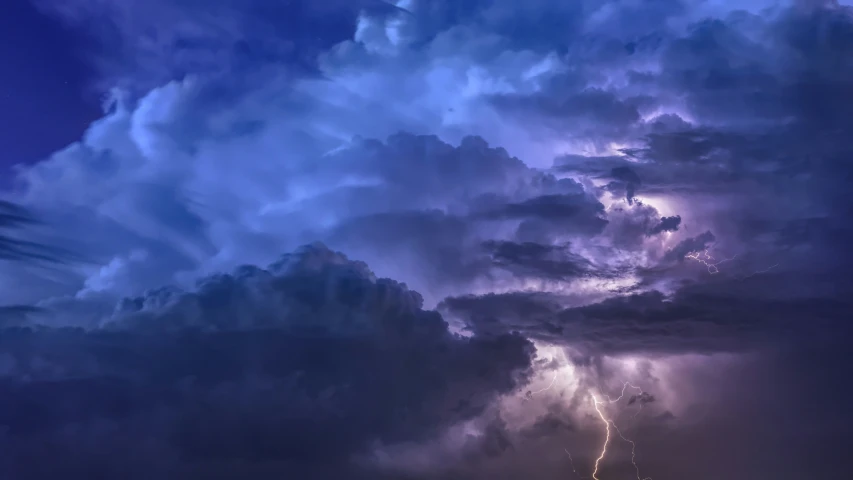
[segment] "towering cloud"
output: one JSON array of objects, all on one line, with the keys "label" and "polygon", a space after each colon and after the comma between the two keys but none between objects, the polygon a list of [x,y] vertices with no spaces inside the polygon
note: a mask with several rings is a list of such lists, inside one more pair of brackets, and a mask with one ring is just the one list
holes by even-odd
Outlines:
[{"label": "towering cloud", "polygon": [[216,465],[249,459],[280,464],[273,470],[285,474],[306,474],[328,468],[344,468],[354,453],[362,453],[374,442],[412,441],[440,432],[442,428],[477,416],[500,394],[507,393],[525,380],[533,352],[532,344],[518,335],[463,338],[452,335],[438,313],[422,310],[422,297],[394,280],[376,278],[366,265],[314,244],[283,256],[267,269],[245,266],[232,273],[202,279],[194,290],[162,289],[122,301],[100,329],[6,329],[0,342],[3,371],[0,383],[4,434],[2,466],[10,475],[25,477],[38,470],[43,475],[115,475],[130,468],[138,478],[184,470],[187,478],[204,478]]},{"label": "towering cloud", "polygon": [[[61,473],[149,478],[263,478],[284,475],[323,478],[565,478],[574,463],[583,476],[600,453],[601,424],[588,395],[617,391],[625,380],[641,382],[646,391],[607,412],[640,442],[645,471],[654,478],[838,478],[840,440],[850,423],[843,415],[839,349],[849,338],[851,241],[849,178],[853,12],[841,2],[583,1],[347,1],[75,1],[38,3],[47,12],[104,41],[95,60],[112,92],[105,113],[78,142],[17,173],[15,189],[0,193],[0,316],[0,462],[18,478],[54,478]],[[635,474],[623,445],[613,444],[607,476]],[[29,230],[30,214],[44,222],[40,230]]]}]

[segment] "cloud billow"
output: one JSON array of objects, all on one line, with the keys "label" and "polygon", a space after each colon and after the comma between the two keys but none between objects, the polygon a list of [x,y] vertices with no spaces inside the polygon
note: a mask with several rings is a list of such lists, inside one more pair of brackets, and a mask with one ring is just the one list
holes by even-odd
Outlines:
[{"label": "cloud billow", "polygon": [[[186,468],[188,478],[203,478],[204,466],[224,461],[281,461],[281,473],[307,472],[313,467],[347,463],[351,455],[364,452],[375,442],[411,441],[437,433],[442,427],[475,417],[497,397],[522,383],[530,366],[533,345],[518,335],[465,338],[452,335],[438,313],[421,310],[421,296],[395,281],[375,278],[363,263],[353,261],[320,245],[311,245],[286,255],[267,269],[248,267],[202,280],[194,291],[156,291],[122,302],[102,329],[86,330],[68,328],[6,329],[2,336],[3,376],[3,463],[9,472],[83,472],[108,474],[139,462],[135,475]],[[53,467],[39,467],[19,459],[36,459],[38,455],[55,457]],[[115,451],[111,461],[91,463],[103,451]],[[62,410],[49,407],[52,398],[64,398]]]},{"label": "cloud billow", "polygon": [[664,232],[670,232],[677,231],[681,222],[681,217],[676,215],[677,216],[665,217],[661,217],[660,222],[656,225],[650,230],[649,234],[652,235],[658,234]]},{"label": "cloud billow", "polygon": [[[119,88],[107,113],[78,142],[39,163],[18,169],[15,190],[0,193],[0,314],[5,329],[0,341],[1,462],[19,473],[100,472],[109,479],[131,469],[144,478],[208,478],[211,470],[233,479],[285,473],[343,478],[400,473],[430,478],[496,478],[495,472],[527,478],[560,478],[568,472],[563,441],[595,446],[600,433],[584,406],[581,389],[612,387],[620,375],[636,375],[657,389],[632,400],[654,413],[618,421],[641,435],[653,478],[795,478],[838,475],[830,459],[804,444],[833,448],[837,431],[813,418],[807,430],[796,420],[815,398],[777,394],[785,382],[837,393],[838,348],[849,336],[850,204],[851,10],[844,2],[538,1],[248,2],[137,2],[76,0],[43,8],[106,41],[97,62],[106,85]],[[47,252],[13,205],[19,205],[54,229],[62,246],[88,260],[36,271],[30,261]],[[560,373],[553,391],[512,406],[517,394],[553,372]],[[732,381],[707,372],[749,371],[770,379],[770,359],[786,359],[776,385],[734,374]],[[820,395],[826,419],[836,419],[842,394]],[[535,358],[552,347],[565,353],[569,367]],[[415,452],[383,471],[385,449]],[[716,273],[689,255],[725,260]],[[778,406],[784,429],[762,413]],[[710,455],[707,445],[728,445],[728,456]],[[575,458],[582,465],[599,454],[592,447]],[[749,398],[773,399],[755,409]],[[537,401],[549,403],[547,412],[534,412]],[[630,467],[623,458],[605,468]],[[54,472],[42,459],[58,459]]]}]

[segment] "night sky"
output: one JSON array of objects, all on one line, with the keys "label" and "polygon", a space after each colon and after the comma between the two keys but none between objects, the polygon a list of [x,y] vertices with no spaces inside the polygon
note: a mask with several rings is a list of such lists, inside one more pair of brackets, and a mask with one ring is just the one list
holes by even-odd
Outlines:
[{"label": "night sky", "polygon": [[97,47],[85,33],[72,31],[58,19],[44,15],[28,0],[6,0],[0,18],[0,63],[4,66],[0,78],[0,171],[5,180],[8,175],[9,166],[21,163],[33,163],[48,157],[52,153],[79,139],[89,124],[103,114],[99,95],[94,86],[98,74],[91,63],[87,61],[87,48]]},{"label": "night sky", "polygon": [[84,479],[555,480],[786,480],[848,478],[851,472],[853,269],[853,9],[847,1],[693,0],[10,0],[0,15],[0,412],[0,480]]}]

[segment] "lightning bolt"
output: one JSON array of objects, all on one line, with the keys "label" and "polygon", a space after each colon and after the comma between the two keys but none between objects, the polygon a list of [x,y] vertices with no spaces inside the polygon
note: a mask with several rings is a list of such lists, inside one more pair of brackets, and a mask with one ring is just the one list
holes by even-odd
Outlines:
[{"label": "lightning bolt", "polygon": [[[708,253],[709,248],[704,250],[692,252],[684,256],[701,263],[706,266],[710,274],[714,274],[719,273],[718,265],[735,259],[737,255],[715,262],[713,257]],[[760,271],[756,271],[748,275],[739,277],[740,282],[746,279],[761,274],[766,273],[780,265],[778,263]]]},{"label": "lightning bolt", "polygon": [[553,386],[557,378],[559,372],[555,372],[554,377],[553,377],[551,382],[548,386],[544,388],[534,392],[530,392],[532,396],[533,395],[541,393],[551,389]]},{"label": "lightning bolt", "polygon": [[625,437],[620,430],[615,424],[611,422],[613,427],[622,439],[624,441],[631,444],[632,449],[631,450],[632,455],[631,458],[632,463],[635,468],[637,480],[652,480],[651,477],[647,477],[641,478],[640,470],[636,462],[636,443],[633,441]]},{"label": "lightning bolt", "polygon": [[741,277],[740,280],[742,281],[757,275],[761,274],[766,273],[774,268],[778,266],[778,264],[774,264],[774,265],[762,270],[754,272],[748,275]]},{"label": "lightning bolt", "polygon": [[699,251],[688,253],[685,257],[699,262],[706,266],[710,274],[714,274],[719,273],[718,265],[735,259],[737,255],[715,262],[713,257],[708,253],[708,249],[706,249],[700,253]]},{"label": "lightning bolt", "polygon": [[555,372],[554,376],[552,380],[548,386],[539,390],[535,391],[528,391],[526,395],[523,399],[523,401],[527,401],[535,395],[542,393],[551,389],[554,385],[557,378],[559,372]]},{"label": "lightning bolt", "polygon": [[594,470],[591,477],[596,480],[600,480],[597,475],[598,473],[600,463],[606,455],[607,449],[610,439],[611,428],[610,430],[611,423],[604,415],[599,408],[600,401],[593,395],[592,398],[595,409],[604,423],[605,423],[606,437],[602,448],[601,453],[595,462]]},{"label": "lightning bolt", "polygon": [[[599,400],[595,394],[591,394],[594,408],[605,425],[605,440],[602,446],[600,454],[595,462],[591,478],[594,480],[600,480],[598,473],[601,463],[607,455],[607,448],[610,442],[611,436],[611,428],[616,431],[620,438],[631,445],[631,461],[636,473],[636,480],[652,480],[651,477],[641,477],[640,470],[636,462],[636,442],[626,437],[618,427],[613,420],[607,418],[599,406],[614,404],[619,402],[626,396],[626,391],[630,388],[638,393],[633,398],[640,398],[640,408],[634,416],[634,419],[641,412],[644,405],[643,398],[647,395],[645,391],[629,382],[624,382],[622,389],[618,398],[613,399],[608,395],[604,395],[604,400]],[[547,387],[527,393],[527,397],[523,400],[528,400],[533,396],[549,390],[554,386],[557,376],[559,372],[556,372],[550,383]],[[581,479],[590,477],[581,477],[575,466],[571,453],[567,449],[563,449],[569,457],[573,472]]]},{"label": "lightning bolt", "polygon": [[636,462],[636,443],[623,435],[621,431],[612,420],[608,419],[602,411],[600,406],[606,404],[612,404],[620,401],[624,398],[626,390],[629,387],[638,391],[641,396],[645,393],[642,389],[633,385],[628,382],[624,382],[620,396],[616,399],[612,399],[607,395],[603,396],[606,400],[599,400],[593,393],[592,397],[594,408],[605,425],[605,429],[606,437],[600,454],[595,463],[592,478],[595,480],[599,480],[598,473],[600,464],[607,454],[607,450],[611,437],[611,426],[623,440],[632,445],[632,455],[631,460],[632,464],[635,468],[637,480],[651,480],[651,477],[641,478],[639,467]]},{"label": "lightning bolt", "polygon": [[589,477],[581,477],[575,466],[571,453],[566,449],[564,449],[565,453],[568,455],[572,469],[576,476],[580,479],[589,478]]},{"label": "lightning bolt", "polygon": [[636,418],[642,411],[647,401],[650,401],[646,397],[645,391],[640,394],[632,396],[629,402],[629,405],[635,401],[639,401],[640,407],[637,411],[632,418]]}]

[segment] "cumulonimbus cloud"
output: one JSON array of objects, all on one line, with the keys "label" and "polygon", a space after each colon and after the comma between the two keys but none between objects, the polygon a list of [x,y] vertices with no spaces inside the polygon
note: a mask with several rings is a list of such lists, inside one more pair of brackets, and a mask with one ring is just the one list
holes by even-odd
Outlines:
[{"label": "cumulonimbus cloud", "polygon": [[[270,455],[318,454],[322,438],[332,438],[336,462],[377,442],[420,441],[436,431],[484,418],[487,403],[522,386],[533,352],[522,336],[574,350],[590,366],[612,359],[763,351],[779,345],[848,334],[840,326],[849,287],[849,153],[851,13],[848,7],[829,2],[750,2],[733,7],[722,2],[423,1],[331,3],[216,0],[199,12],[196,2],[101,2],[82,0],[54,5],[53,11],[79,27],[98,21],[116,49],[101,65],[106,78],[125,88],[79,142],[17,173],[19,189],[2,194],[53,226],[64,247],[91,261],[43,272],[19,262],[2,264],[0,297],[8,324],[36,328],[9,333],[3,370],[45,381],[7,384],[7,399],[77,398],[62,417],[41,425],[33,417],[6,418],[15,429],[4,450],[36,459],[52,445],[116,445],[118,464],[138,449],[163,460],[150,466],[167,469],[182,461],[139,438],[170,438],[184,457],[248,451],[231,434],[250,432]],[[406,281],[425,299],[392,281],[375,279],[359,264],[317,246],[287,258],[308,270],[296,273],[284,264],[262,269],[281,254],[317,239],[366,262],[381,276]],[[525,450],[511,424],[501,418],[481,430],[494,455],[534,469],[508,452],[505,439]],[[564,422],[585,429],[575,404],[544,416],[538,431]],[[274,407],[276,397],[293,398],[293,410],[323,417],[316,431]],[[708,249],[715,258],[736,258],[715,274],[686,256]],[[319,39],[302,30],[278,29],[284,18],[326,31]],[[439,306],[470,339],[457,338],[430,307]],[[673,402],[671,392],[653,392],[662,419]],[[307,433],[303,444],[276,435],[277,428]],[[561,450],[542,470],[562,472]],[[115,439],[118,430],[138,432],[125,445]],[[83,429],[78,437],[59,427],[66,421]],[[334,431],[334,421],[353,422],[351,430]],[[398,363],[411,353],[417,365]]]},{"label": "cumulonimbus cloud", "polygon": [[[204,475],[193,471],[192,463],[241,459],[248,456],[288,463],[292,472],[305,471],[345,462],[375,441],[394,442],[423,438],[484,411],[498,394],[509,392],[525,380],[534,350],[530,342],[517,335],[463,338],[451,334],[439,313],[422,310],[422,297],[394,280],[376,278],[367,267],[321,245],[310,245],[286,255],[266,269],[247,267],[201,280],[195,290],[162,289],[122,301],[100,329],[6,329],[0,342],[2,405],[4,471],[24,475],[36,468],[31,462],[46,456],[53,459],[50,471],[67,474],[88,468],[105,475],[134,464],[131,448],[153,463],[136,467],[153,474],[165,468],[185,468],[194,479]],[[114,451],[112,460],[92,466],[91,460],[104,451]],[[51,410],[50,401],[62,398],[62,411]]]}]

